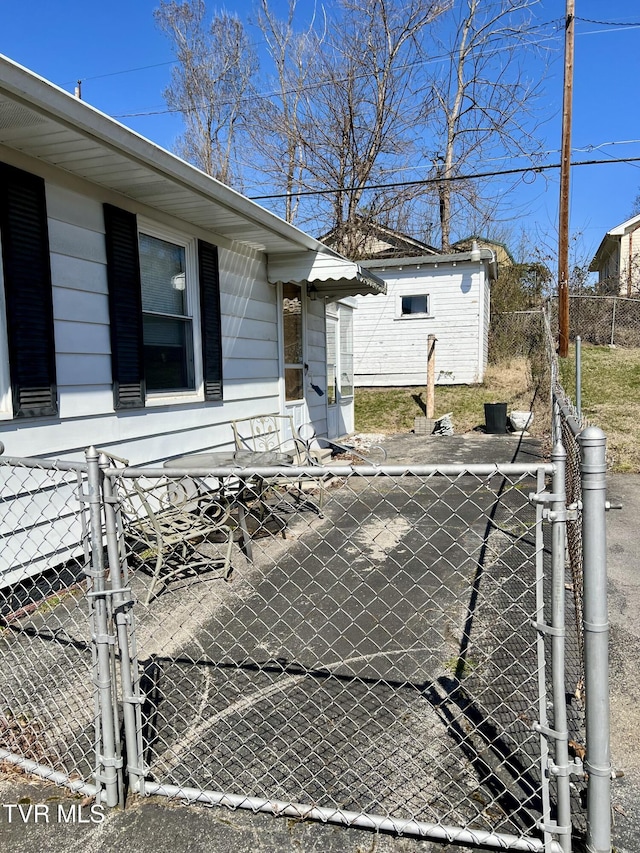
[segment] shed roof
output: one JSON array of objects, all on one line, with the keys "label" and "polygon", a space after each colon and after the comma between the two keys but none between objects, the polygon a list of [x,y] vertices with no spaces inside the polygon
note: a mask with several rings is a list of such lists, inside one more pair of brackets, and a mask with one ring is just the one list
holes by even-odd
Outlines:
[{"label": "shed roof", "polygon": [[445,255],[427,255],[420,257],[412,257],[369,260],[360,262],[362,266],[370,270],[382,271],[389,268],[420,268],[424,267],[430,270],[437,270],[441,267],[451,266],[455,267],[459,264],[485,264],[487,269],[489,281],[495,281],[498,276],[498,266],[494,250],[486,248],[480,248],[476,245],[470,252],[458,252]]}]

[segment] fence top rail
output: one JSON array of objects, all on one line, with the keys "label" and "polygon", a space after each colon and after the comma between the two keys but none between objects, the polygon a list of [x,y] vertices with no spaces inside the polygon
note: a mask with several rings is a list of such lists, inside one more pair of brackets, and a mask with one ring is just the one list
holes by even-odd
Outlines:
[{"label": "fence top rail", "polygon": [[494,312],[493,316],[501,316],[524,315],[539,315],[544,313],[544,309],[540,308],[531,309],[514,311],[508,311]]},{"label": "fence top rail", "polygon": [[[88,467],[86,463],[81,463],[67,462],[60,460],[51,460],[34,457],[17,457],[0,455],[0,466],[13,467],[35,468],[45,470],[68,471],[87,473]],[[0,442],[0,453],[2,453],[2,446]]]},{"label": "fence top rail", "polygon": [[320,479],[329,474],[339,477],[396,477],[405,476],[428,477],[432,476],[457,477],[466,475],[478,477],[536,475],[540,472],[551,475],[555,472],[555,466],[550,463],[531,463],[525,464],[506,463],[502,464],[481,464],[461,465],[457,464],[415,465],[387,465],[383,466],[365,465],[293,466],[221,466],[213,467],[191,466],[164,468],[166,467],[148,467],[104,468],[104,474],[112,478],[123,477],[127,478],[146,477],[152,478],[167,477],[173,478],[210,476],[222,478],[231,476],[242,477],[297,477],[302,476]]},{"label": "fence top rail", "polygon": [[613,301],[624,301],[637,304],[640,304],[640,299],[636,297],[631,297],[614,294],[605,294],[601,295],[591,294],[586,294],[570,294],[570,299],[582,300]]},{"label": "fence top rail", "polygon": [[577,418],[577,414],[571,403],[567,401],[566,394],[555,389],[554,392],[554,398],[558,405],[561,414],[575,439],[582,431],[584,426]]}]

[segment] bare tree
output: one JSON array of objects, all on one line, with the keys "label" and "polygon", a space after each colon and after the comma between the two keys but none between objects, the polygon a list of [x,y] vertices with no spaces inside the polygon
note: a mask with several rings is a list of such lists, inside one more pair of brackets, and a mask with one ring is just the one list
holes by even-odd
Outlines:
[{"label": "bare tree", "polygon": [[239,184],[241,176],[237,167],[236,152],[239,137],[243,132],[249,112],[251,83],[257,68],[257,60],[242,23],[237,16],[220,11],[207,24],[205,0],[187,0],[181,3],[170,0],[162,0],[154,13],[156,23],[169,39],[178,62],[173,69],[171,83],[164,93],[168,106],[182,114],[185,126],[184,132],[178,141],[177,152],[187,160],[227,184]]},{"label": "bare tree", "polygon": [[264,37],[275,71],[275,90],[272,98],[258,99],[252,133],[254,148],[260,158],[262,170],[271,188],[281,189],[285,195],[284,218],[291,223],[295,220],[301,199],[293,193],[303,185],[304,166],[303,136],[301,112],[303,93],[312,82],[314,47],[322,43],[322,38],[314,35],[315,15],[306,31],[299,33],[294,29],[298,0],[289,0],[286,19],[279,19],[270,7],[268,0],[260,0],[257,23]]},{"label": "bare tree", "polygon": [[532,129],[532,109],[539,81],[528,79],[523,72],[522,61],[532,45],[531,9],[539,0],[465,0],[454,5],[451,14],[442,19],[443,32],[436,41],[436,53],[444,62],[444,69],[438,61],[430,83],[430,105],[434,111],[433,140],[437,152],[434,177],[441,180],[438,186],[442,251],[449,251],[454,199],[477,211],[482,209],[482,198],[478,184],[471,181],[455,181],[456,177],[494,155],[521,154],[531,158],[541,149]]},{"label": "bare tree", "polygon": [[[286,217],[319,231],[330,231],[342,250],[355,257],[364,250],[367,222],[375,222],[432,239],[433,220],[439,220],[443,250],[449,249],[452,221],[472,222],[480,229],[494,221],[502,199],[462,176],[495,155],[522,154],[533,158],[538,147],[533,133],[532,108],[537,83],[525,79],[520,62],[532,34],[530,9],[539,0],[333,0],[330,19],[324,7],[300,30],[301,3],[289,0],[283,19],[274,12],[273,0],[259,0],[256,21],[266,42],[272,79],[261,70],[262,96],[252,86],[258,62],[239,19],[224,12],[216,14],[208,26],[205,21],[205,0],[162,0],[155,19],[171,41],[179,62],[165,95],[170,106],[183,114],[185,125],[178,152],[214,176],[239,187],[244,164],[247,179],[273,193],[268,202]],[[428,147],[438,154],[432,187],[406,186]]]},{"label": "bare tree", "polygon": [[425,30],[448,4],[447,0],[341,0],[337,5],[339,18],[331,22],[323,42],[315,52],[317,86],[305,92],[301,141],[304,150],[306,181],[310,188],[331,191],[329,205],[325,199],[313,213],[331,231],[343,251],[352,256],[357,256],[365,219],[384,219],[402,206],[403,195],[397,188],[367,192],[370,183],[391,183],[414,151],[415,132],[421,106],[413,85],[413,71],[419,60],[419,46]]}]

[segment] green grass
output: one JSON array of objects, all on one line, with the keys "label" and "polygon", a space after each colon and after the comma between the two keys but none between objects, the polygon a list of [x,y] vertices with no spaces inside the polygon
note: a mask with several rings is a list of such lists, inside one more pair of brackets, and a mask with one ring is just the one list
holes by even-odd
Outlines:
[{"label": "green grass", "polygon": [[[451,412],[455,433],[462,433],[471,431],[485,424],[484,403],[507,402],[507,410],[533,410],[536,416],[530,432],[541,436],[548,428],[547,393],[532,376],[528,363],[524,358],[515,358],[497,365],[491,365],[487,370],[484,383],[470,386],[435,386],[435,417]],[[414,428],[414,418],[424,416],[426,388],[421,387],[384,388],[357,388],[355,396],[355,427],[358,432],[393,434],[407,432]]]},{"label": "green grass", "polygon": [[[611,470],[619,472],[640,472],[640,348],[611,348],[582,344],[582,412],[589,422],[602,428],[607,436],[608,460]],[[575,402],[575,351],[573,347],[568,358],[560,360],[560,378],[569,395]]]},{"label": "green grass", "polygon": [[[607,435],[608,461],[610,469],[617,472],[640,472],[640,348],[611,348],[582,344],[582,410],[589,422],[602,428]],[[541,438],[548,436],[550,421],[548,406],[548,388],[543,377],[534,378],[526,358],[515,358],[489,366],[483,384],[472,386],[435,386],[435,417],[451,412],[455,434],[469,432],[484,425],[484,402],[507,402],[507,410],[534,410],[535,420],[529,432]],[[400,388],[357,388],[355,399],[355,425],[358,432],[392,434],[412,431],[415,418],[424,416],[426,388],[422,387]],[[575,351],[572,346],[569,358],[560,360],[561,382],[575,402]]]}]

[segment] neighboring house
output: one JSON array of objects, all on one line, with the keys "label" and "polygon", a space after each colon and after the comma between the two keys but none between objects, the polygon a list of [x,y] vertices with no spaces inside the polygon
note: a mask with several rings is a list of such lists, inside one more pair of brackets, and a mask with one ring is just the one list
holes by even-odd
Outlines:
[{"label": "neighboring house", "polygon": [[482,382],[487,363],[490,308],[490,285],[497,277],[497,266],[494,251],[474,247],[471,251],[445,255],[362,261],[362,265],[387,282],[387,294],[358,297],[354,323],[354,369],[356,386],[413,386],[426,384],[428,335],[435,335],[437,339],[435,350],[435,384],[465,384]]},{"label": "neighboring house", "polygon": [[343,245],[345,239],[337,228],[320,238],[322,242],[355,259],[377,259],[432,255],[439,255],[439,250],[421,241],[393,230],[387,226],[382,225],[359,217],[354,228],[349,231],[349,239],[352,244],[350,251],[348,246]]},{"label": "neighboring house", "polygon": [[[156,463],[185,452],[232,447],[231,420],[264,413],[291,413],[297,425],[310,421],[319,435],[326,435],[331,402],[326,391],[325,301],[336,303],[345,328],[351,323],[352,295],[384,292],[384,283],[309,235],[7,58],[0,57],[0,439],[7,455],[82,459],[85,446],[92,444],[138,463]],[[353,425],[353,396],[345,404],[345,422]]]},{"label": "neighboring house", "polygon": [[619,294],[626,296],[637,295],[640,291],[640,213],[617,226],[606,233],[589,267],[589,271],[598,273],[597,292]]},{"label": "neighboring house", "polygon": [[471,235],[457,241],[451,245],[451,252],[471,252],[474,243],[481,249],[488,249],[494,252],[499,269],[500,268],[515,265],[515,260],[505,243],[480,235]]}]

